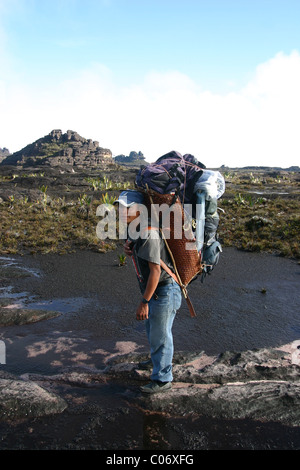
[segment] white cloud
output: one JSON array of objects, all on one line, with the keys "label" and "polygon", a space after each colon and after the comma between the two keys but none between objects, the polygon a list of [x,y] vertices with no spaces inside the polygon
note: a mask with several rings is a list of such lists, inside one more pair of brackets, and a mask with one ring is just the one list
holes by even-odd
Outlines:
[{"label": "white cloud", "polygon": [[187,76],[176,71],[161,73],[153,71],[147,75],[142,83],[126,87],[119,86],[108,68],[100,64],[92,64],[88,70],[79,71],[77,75],[62,83],[42,83],[37,87],[22,83],[22,79],[6,80],[5,75],[0,76],[0,147],[6,146],[13,152],[57,128],[77,131],[84,137],[99,141],[100,145],[111,149],[115,155],[121,153],[127,154],[132,150],[141,150],[150,162],[172,149],[185,153],[192,153],[209,167],[225,164],[231,166],[260,165],[290,166],[299,164],[300,144],[299,133],[300,111],[300,54],[296,51],[289,55],[279,54],[257,67],[253,79],[241,90],[221,95],[203,90]]}]

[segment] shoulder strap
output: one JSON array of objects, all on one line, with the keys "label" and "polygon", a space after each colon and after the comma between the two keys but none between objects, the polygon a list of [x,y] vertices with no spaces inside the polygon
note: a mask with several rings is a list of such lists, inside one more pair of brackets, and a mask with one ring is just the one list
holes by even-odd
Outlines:
[{"label": "shoulder strap", "polygon": [[180,285],[180,283],[178,279],[178,278],[175,273],[173,273],[171,269],[167,266],[165,262],[161,259],[160,262],[161,267],[174,279],[176,283]]},{"label": "shoulder strap", "polygon": [[[173,273],[171,269],[167,266],[165,262],[161,259],[160,262],[161,267],[170,275],[181,288],[182,291],[187,303],[191,316],[192,317],[196,317],[196,314],[194,308],[190,299],[187,292],[186,287],[182,285],[182,284],[175,273]],[[155,230],[159,230],[150,226],[149,225],[148,230],[154,229]]]},{"label": "shoulder strap", "polygon": [[181,288],[183,292],[185,298],[191,315],[191,317],[196,317],[196,314],[194,308],[190,299],[187,292],[186,288],[182,289],[184,288],[181,286],[177,277],[171,270],[164,262],[163,260],[160,260],[161,267],[178,283]]}]

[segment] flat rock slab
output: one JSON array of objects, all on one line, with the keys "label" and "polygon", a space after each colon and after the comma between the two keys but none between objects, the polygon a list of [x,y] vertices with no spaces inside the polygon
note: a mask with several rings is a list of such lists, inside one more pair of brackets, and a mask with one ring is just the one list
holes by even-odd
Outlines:
[{"label": "flat rock slab", "polygon": [[63,399],[45,390],[42,386],[65,384],[72,387],[88,388],[110,383],[118,383],[123,385],[122,395],[127,397],[129,407],[137,405],[146,412],[157,412],[171,416],[204,416],[220,419],[248,419],[266,422],[275,422],[294,427],[300,427],[300,341],[295,341],[278,349],[263,349],[251,350],[240,353],[226,352],[217,356],[208,356],[202,352],[193,354],[175,353],[173,366],[174,378],[172,389],[165,392],[149,396],[140,392],[139,386],[149,381],[151,370],[146,371],[138,369],[138,362],[147,358],[141,355],[132,353],[116,356],[108,361],[105,368],[99,369],[80,366],[62,369],[60,373],[53,375],[24,374],[17,380],[0,373],[0,419],[16,419],[20,417],[38,416],[62,412],[67,406]]},{"label": "flat rock slab", "polygon": [[[241,353],[229,352],[221,354],[217,357],[209,357],[202,353],[191,357],[183,354],[179,357],[175,355],[173,370],[174,380],[172,389],[162,393],[151,395],[140,395],[137,399],[145,409],[171,414],[184,415],[191,413],[224,419],[249,419],[278,422],[291,426],[300,426],[300,341],[296,341],[279,349],[260,349]],[[128,363],[122,359],[115,358],[114,363],[110,364],[104,372],[110,376],[123,378],[129,377],[145,381],[149,377],[149,373],[139,370],[131,355]]]},{"label": "flat rock slab", "polygon": [[279,422],[286,425],[293,426],[300,426],[300,383],[297,384],[289,382],[279,381],[256,381],[258,382],[236,383],[231,383],[224,385],[201,385],[175,384],[170,391],[144,398],[147,402],[147,407],[152,410],[172,414],[185,415],[190,413],[224,419],[243,419],[248,418],[254,420],[259,420],[265,422]]},{"label": "flat rock slab", "polygon": [[40,321],[56,317],[61,314],[58,312],[39,309],[31,309],[15,307],[11,304],[6,306],[0,306],[0,326],[23,325]]},{"label": "flat rock slab", "polygon": [[9,378],[0,378],[0,420],[12,420],[43,416],[51,414],[60,413],[67,408],[67,403],[60,397],[44,389],[34,382],[20,380]]}]

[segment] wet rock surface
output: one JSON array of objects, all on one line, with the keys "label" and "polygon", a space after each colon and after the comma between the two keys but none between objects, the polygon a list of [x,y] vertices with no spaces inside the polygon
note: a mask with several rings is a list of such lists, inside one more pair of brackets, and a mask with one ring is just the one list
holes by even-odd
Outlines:
[{"label": "wet rock surface", "polygon": [[[224,448],[224,442],[228,440],[226,448],[299,449],[300,403],[300,353],[299,348],[300,340],[278,349],[247,351],[242,355],[227,352],[216,357],[208,357],[204,353],[196,354],[176,353],[174,359],[174,382],[171,390],[150,397],[139,392],[139,385],[149,380],[149,372],[138,369],[138,362],[146,356],[139,354],[120,355],[111,360],[102,370],[84,367],[70,367],[54,375],[24,374],[18,378],[8,377],[0,379],[0,392],[3,398],[0,410],[0,426],[8,438],[9,432],[3,421],[20,423],[13,428],[22,436],[28,428],[36,439],[42,424],[49,427],[46,440],[34,441],[25,436],[23,444],[28,440],[30,448],[46,448],[135,449],[213,449]],[[63,432],[53,440],[54,428],[61,422],[76,424],[67,434],[67,441]],[[261,379],[257,379],[257,370],[263,367],[266,374],[259,373]],[[112,440],[112,426],[115,430],[113,444]],[[260,435],[260,443],[255,442]],[[21,444],[13,444],[13,449]],[[223,431],[230,428],[230,433]],[[81,424],[78,428],[78,418]]]},{"label": "wet rock surface", "polygon": [[6,378],[2,378],[0,373],[0,394],[1,398],[0,409],[0,420],[10,421],[16,421],[20,419],[49,415],[50,414],[60,413],[66,409],[67,405],[64,399],[44,389],[34,382],[30,381],[25,381],[14,377]]},{"label": "wet rock surface", "polygon": [[[191,358],[183,353],[179,363],[174,363],[174,383],[171,390],[160,394],[156,394],[141,400],[142,405],[154,411],[184,415],[192,413],[225,419],[243,419],[248,418],[266,421],[281,422],[290,426],[300,426],[300,349],[300,341],[296,341],[280,350],[272,349],[266,349],[251,351],[247,351],[242,354],[228,352],[217,357],[209,357],[204,354]],[[136,363],[131,364],[122,362],[107,368],[105,372],[110,375],[119,376],[125,375],[145,377],[136,367]]]},{"label": "wet rock surface", "polygon": [[31,323],[47,319],[52,318],[59,315],[59,312],[49,311],[34,309],[26,309],[12,306],[14,304],[8,304],[8,305],[0,307],[0,326],[18,325],[22,325]]},{"label": "wet rock surface", "polygon": [[[25,308],[16,298],[7,296],[0,298],[0,327],[15,325],[23,325],[44,320],[58,316],[59,312],[43,310],[44,309],[35,309]],[[0,262],[0,282],[5,283],[4,279],[12,281],[21,278],[29,277],[32,275],[23,268],[15,264],[12,260],[3,258]]]},{"label": "wet rock surface", "polygon": [[[120,269],[115,252],[103,256],[92,253],[79,253],[68,256],[40,256],[1,259],[2,308],[17,301],[24,311],[46,303],[40,310],[46,312],[59,311],[59,316],[26,324],[12,324],[0,327],[1,344],[6,346],[6,363],[0,365],[0,392],[1,396],[0,421],[0,449],[182,449],[190,450],[219,449],[300,449],[300,388],[299,377],[300,351],[297,284],[298,266],[287,260],[225,250],[222,263],[205,285],[195,283],[191,294],[198,316],[192,321],[184,302],[174,325],[175,352],[173,365],[174,381],[171,391],[149,397],[140,393],[139,386],[149,381],[150,372],[139,370],[138,362],[148,357],[148,348],[142,324],[135,321],[134,313],[139,293],[133,277],[130,264]],[[267,294],[260,293],[261,285],[266,286]],[[118,278],[118,290],[114,287]]]}]

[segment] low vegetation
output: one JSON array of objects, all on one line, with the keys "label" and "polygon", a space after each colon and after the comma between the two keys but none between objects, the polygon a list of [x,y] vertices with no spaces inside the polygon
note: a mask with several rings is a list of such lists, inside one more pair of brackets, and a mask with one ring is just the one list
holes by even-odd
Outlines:
[{"label": "low vegetation", "polygon": [[0,241],[0,254],[51,253],[58,253],[63,254],[72,252],[78,249],[91,249],[102,252],[115,248],[115,242],[98,240],[96,233],[96,226],[98,222],[96,215],[96,209],[100,202],[91,198],[84,194],[75,202],[67,202],[62,198],[45,200],[45,192],[42,198],[35,202],[29,202],[24,199],[13,199],[9,202],[1,202],[0,207],[2,226]]},{"label": "low vegetation", "polygon": [[253,171],[249,170],[229,170],[223,172],[226,183],[226,192],[218,204],[221,209],[219,235],[224,246],[232,246],[249,251],[268,252],[300,260],[300,242],[299,238],[300,228],[300,172],[277,170],[262,170],[258,169]]},{"label": "low vegetation", "polygon": [[[11,175],[0,176],[1,182],[11,182],[11,192],[7,198],[0,198],[0,215],[2,223],[0,235],[0,254],[53,253],[65,254],[80,249],[90,249],[100,252],[115,249],[117,240],[99,240],[95,231],[100,218],[96,216],[97,207],[101,204],[112,204],[118,192],[126,188],[133,187],[133,181],[117,182],[108,177],[85,177],[86,191],[79,194],[73,191],[70,196],[70,188],[59,196],[52,194],[46,182],[40,184],[43,173],[38,171],[27,174],[27,178],[37,179],[36,186],[38,197],[34,200],[21,191],[16,190],[17,175],[12,171]],[[224,172],[226,183],[226,192],[218,202],[220,213],[219,238],[224,246],[232,246],[249,251],[268,252],[300,260],[299,234],[300,230],[300,204],[299,175],[292,172],[246,172],[229,170]],[[120,265],[126,261],[120,259]]]},{"label": "low vegetation", "polygon": [[[5,201],[0,198],[0,215],[2,223],[0,235],[0,254],[55,253],[63,254],[73,252],[79,249],[90,249],[100,252],[105,252],[116,248],[116,240],[99,240],[96,233],[96,228],[100,218],[96,216],[97,207],[102,204],[112,204],[116,198],[111,191],[119,191],[134,186],[129,182],[114,182],[105,175],[103,178],[85,178],[87,189],[92,189],[92,195],[89,191],[78,195],[74,191],[70,197],[71,188],[67,187],[65,197],[56,197],[49,194],[48,187],[44,184],[38,187],[38,197],[34,200],[26,196],[22,196],[16,190],[16,186],[12,186],[12,192]],[[27,178],[43,178],[45,173],[37,172],[18,175],[14,172],[10,175],[1,176],[1,181],[13,183],[18,177]]]},{"label": "low vegetation", "polygon": [[300,228],[300,203],[299,199],[286,199],[279,197],[272,198],[258,197],[247,194],[239,193],[231,198],[222,199],[219,203],[220,208],[224,210],[220,216],[220,222],[219,235],[224,246],[234,246],[245,250],[262,252],[260,251],[275,253],[284,256],[300,259],[300,242],[299,238]]}]

